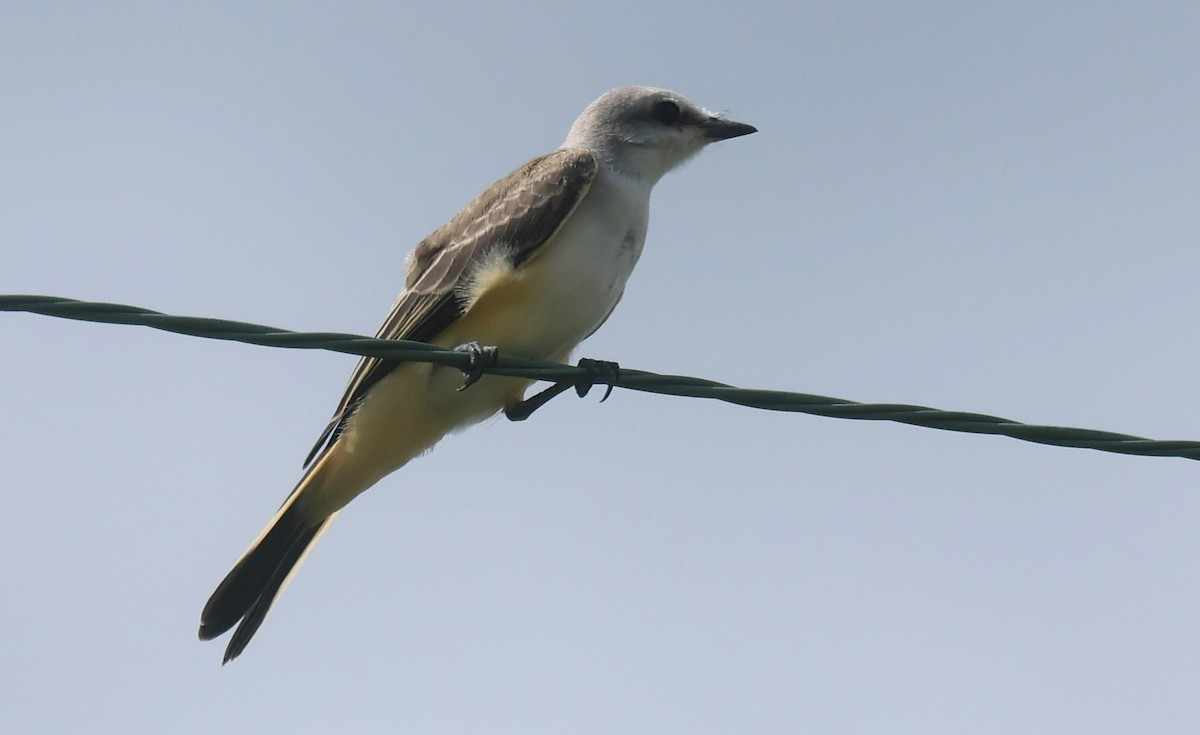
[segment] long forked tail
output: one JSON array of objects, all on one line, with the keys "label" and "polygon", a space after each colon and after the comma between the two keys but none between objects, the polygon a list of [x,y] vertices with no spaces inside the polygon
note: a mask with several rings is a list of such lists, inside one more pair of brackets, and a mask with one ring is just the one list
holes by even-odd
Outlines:
[{"label": "long forked tail", "polygon": [[227,663],[241,654],[262,623],[275,600],[312,546],[337,515],[314,518],[302,511],[295,501],[314,477],[313,467],[301,482],[262,534],[243,555],[212,594],[201,614],[199,636],[200,640],[210,640],[237,626],[224,654],[223,663]]}]

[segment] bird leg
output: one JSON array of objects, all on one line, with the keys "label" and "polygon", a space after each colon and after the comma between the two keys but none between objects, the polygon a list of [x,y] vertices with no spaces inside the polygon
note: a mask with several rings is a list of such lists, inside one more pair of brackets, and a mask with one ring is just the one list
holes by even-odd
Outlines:
[{"label": "bird leg", "polygon": [[567,381],[556,383],[525,400],[504,409],[505,417],[512,421],[523,421],[552,399],[573,387],[579,397],[584,397],[596,383],[608,386],[600,402],[607,400],[619,378],[619,365],[615,362],[595,360],[584,358],[579,361],[578,366],[586,371],[586,375],[575,381]]}]

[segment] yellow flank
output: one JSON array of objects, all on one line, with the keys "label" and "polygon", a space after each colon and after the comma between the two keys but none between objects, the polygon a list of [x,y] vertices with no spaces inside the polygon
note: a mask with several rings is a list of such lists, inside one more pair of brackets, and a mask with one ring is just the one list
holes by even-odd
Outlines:
[{"label": "yellow flank", "polygon": [[[306,514],[315,519],[334,513],[384,477],[431,448],[445,435],[484,419],[521,400],[531,380],[487,375],[464,391],[458,391],[464,378],[458,369],[424,363],[404,363],[374,386],[349,422],[338,441],[330,448],[297,499]],[[548,271],[539,257],[519,271],[497,261],[476,273],[472,283],[474,295],[467,313],[431,341],[443,347],[454,347],[471,341],[498,346],[502,353],[544,359],[562,359],[579,338],[563,316],[546,307],[547,293],[559,290],[547,285]]]}]

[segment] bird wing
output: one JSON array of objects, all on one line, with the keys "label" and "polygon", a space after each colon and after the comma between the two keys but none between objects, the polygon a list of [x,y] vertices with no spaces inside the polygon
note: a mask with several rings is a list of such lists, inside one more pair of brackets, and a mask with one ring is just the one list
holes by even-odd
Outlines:
[{"label": "bird wing", "polygon": [[[489,187],[440,228],[418,244],[410,258],[405,287],[375,337],[429,342],[462,316],[466,308],[464,288],[474,266],[499,251],[516,269],[536,254],[566,222],[587,193],[598,169],[593,155],[583,149],[564,149],[533,159]],[[322,452],[334,444],[347,421],[369,390],[404,361],[366,356],[359,361],[335,413],[304,462],[306,467]]]}]

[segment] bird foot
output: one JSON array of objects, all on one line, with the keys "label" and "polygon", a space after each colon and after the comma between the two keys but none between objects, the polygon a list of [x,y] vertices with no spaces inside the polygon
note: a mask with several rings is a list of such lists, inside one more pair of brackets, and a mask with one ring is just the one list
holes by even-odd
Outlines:
[{"label": "bird foot", "polygon": [[597,384],[602,384],[606,386],[606,390],[600,402],[607,400],[619,379],[619,364],[615,362],[583,358],[578,361],[578,367],[587,371],[587,375],[574,383],[577,395],[582,398],[586,396],[592,387]]},{"label": "bird foot", "polygon": [[484,369],[495,365],[499,356],[499,349],[495,346],[485,346],[476,341],[472,341],[455,347],[454,351],[466,353],[469,357],[468,366],[463,370],[464,382],[457,390],[461,392],[480,380],[484,373]]},{"label": "bird foot", "polygon": [[556,383],[527,399],[504,409],[505,416],[512,421],[523,421],[552,399],[573,387],[579,397],[585,397],[595,384],[605,384],[607,388],[601,402],[608,398],[619,377],[619,365],[615,362],[595,360],[584,358],[579,361],[578,366],[586,371],[585,376],[575,381],[568,381]]}]

